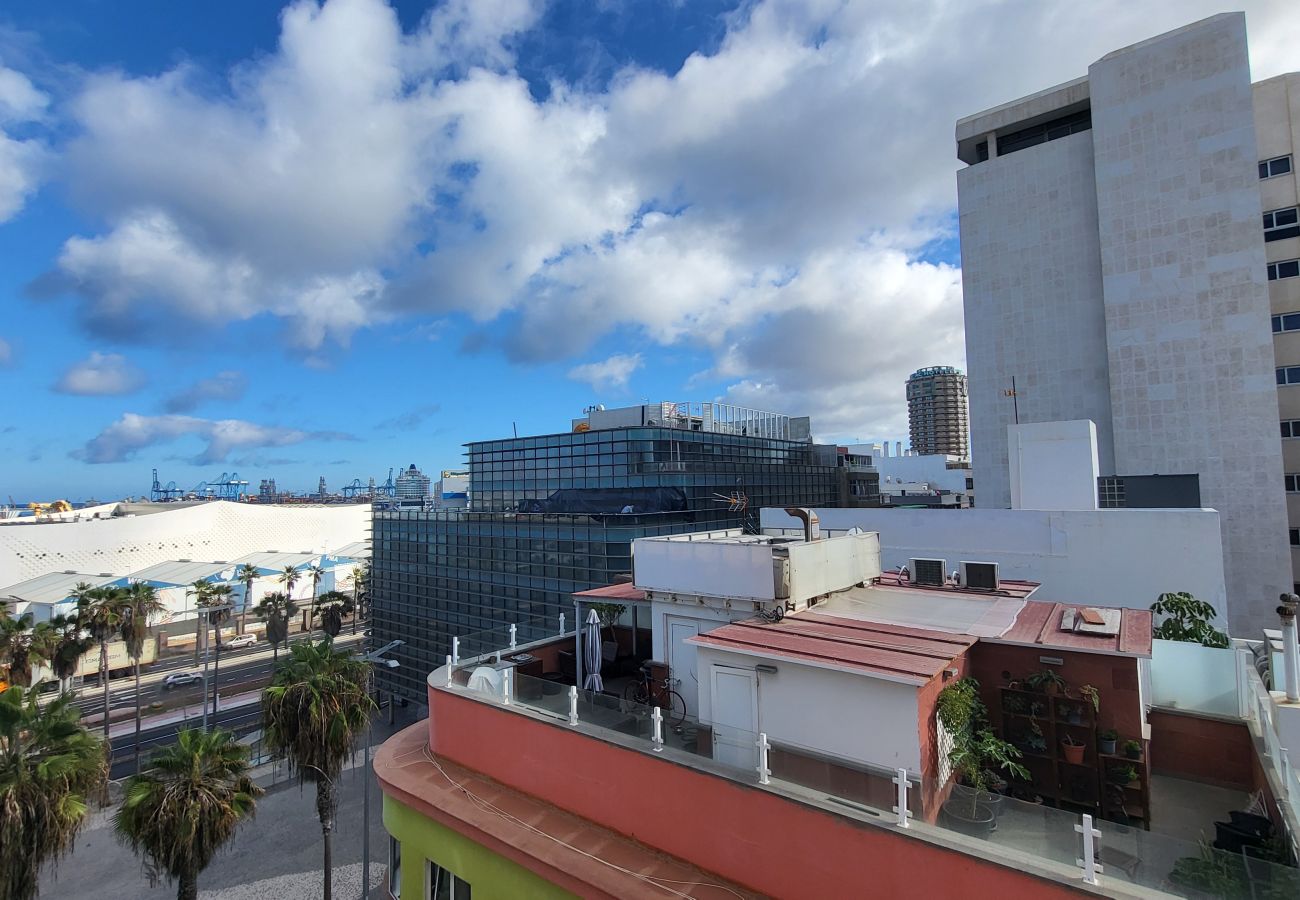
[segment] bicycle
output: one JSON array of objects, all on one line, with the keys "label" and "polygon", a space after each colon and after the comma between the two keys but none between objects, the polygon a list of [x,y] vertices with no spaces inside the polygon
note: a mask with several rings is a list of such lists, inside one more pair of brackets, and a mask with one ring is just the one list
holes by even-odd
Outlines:
[{"label": "bicycle", "polygon": [[623,700],[643,706],[659,706],[663,711],[663,718],[670,728],[679,729],[685,721],[687,710],[683,696],[672,688],[673,681],[669,677],[660,682],[653,681],[648,667],[642,666],[639,673],[639,679],[629,683],[623,691]]}]

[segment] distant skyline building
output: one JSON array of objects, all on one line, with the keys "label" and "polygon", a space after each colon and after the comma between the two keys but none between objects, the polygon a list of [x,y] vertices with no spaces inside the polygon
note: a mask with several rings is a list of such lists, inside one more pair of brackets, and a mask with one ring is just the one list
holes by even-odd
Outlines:
[{"label": "distant skyline building", "polygon": [[412,463],[407,470],[401,472],[395,482],[395,494],[398,499],[413,500],[421,500],[430,496],[431,478],[425,475]]},{"label": "distant skyline building", "polygon": [[537,621],[557,628],[561,612],[573,616],[572,593],[608,584],[632,569],[631,544],[636,538],[720,528],[756,528],[760,506],[840,506],[841,472],[837,448],[813,445],[809,420],[719,404],[670,402],[614,409],[590,408],[567,432],[467,443],[469,509],[375,508],[373,523],[373,631],[376,645],[399,638],[406,643],[394,652],[402,666],[378,675],[386,688],[423,703],[427,676],[451,651],[451,636]]},{"label": "distant skyline building", "polygon": [[916,370],[905,383],[909,417],[909,432],[911,448],[918,455],[944,454],[965,458],[969,455],[967,392],[967,378],[961,371],[951,366],[935,366]]},{"label": "distant skyline building", "polygon": [[[1082,77],[959,120],[956,127],[960,229],[974,475],[984,509],[1010,506],[1008,425],[1086,419],[1096,425],[1099,475],[1198,475],[1202,503],[1221,512],[1232,627],[1239,634],[1272,621],[1278,595],[1293,588],[1279,426],[1279,390],[1300,420],[1300,395],[1288,397],[1292,368],[1275,368],[1269,284],[1276,284],[1272,312],[1300,311],[1293,260],[1300,256],[1295,186],[1289,155],[1293,135],[1286,90],[1294,75],[1251,85],[1244,14],[1228,12],[1107,54]],[[1293,518],[1290,543],[1300,543]]]}]

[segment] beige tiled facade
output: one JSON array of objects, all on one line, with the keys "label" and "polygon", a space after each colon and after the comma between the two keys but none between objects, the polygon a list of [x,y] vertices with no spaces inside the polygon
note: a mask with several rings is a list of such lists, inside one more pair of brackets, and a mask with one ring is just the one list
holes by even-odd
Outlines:
[{"label": "beige tiled facade", "polygon": [[[1290,172],[1260,179],[1261,207],[1264,212],[1298,206],[1300,202],[1300,179],[1296,171],[1296,148],[1300,146],[1300,73],[1289,73],[1253,85],[1256,137],[1261,161],[1290,156]],[[1274,317],[1300,312],[1300,276],[1286,276],[1269,281],[1270,307]],[[1278,332],[1275,325],[1274,338],[1275,361],[1278,367],[1300,366],[1300,330]],[[1283,263],[1300,259],[1300,240],[1300,236],[1267,242],[1264,247],[1268,264]],[[1300,419],[1300,384],[1278,386],[1279,419],[1282,423]],[[1286,437],[1289,428],[1284,428],[1282,444],[1284,471],[1289,474],[1300,474],[1300,431],[1293,437]],[[1292,529],[1300,528],[1300,493],[1289,492],[1287,498],[1289,524]],[[1300,547],[1293,545],[1291,551],[1294,582],[1300,583]]]},{"label": "beige tiled facade", "polygon": [[[1221,513],[1229,625],[1244,636],[1275,619],[1276,596],[1299,581],[1300,546],[1288,546],[1288,529],[1300,528],[1300,276],[1268,279],[1269,263],[1300,258],[1300,238],[1288,235],[1297,202],[1294,165],[1257,177],[1257,162],[1291,154],[1300,121],[1300,76],[1287,76],[1252,85],[1244,14],[1228,12],[1115,51],[1089,66],[1088,76],[962,119],[956,125],[959,203],[973,463],[983,507],[1009,503],[1008,424],[1085,419],[1095,422],[1101,475],[1198,474],[1202,504]],[[1269,316],[1293,312],[1295,330],[1274,336]],[[1284,416],[1296,419],[1296,437],[1279,441],[1278,393]],[[1295,473],[1294,494],[1281,494],[1283,472]],[[1288,382],[1279,386],[1273,369],[1289,365]],[[1267,241],[1260,213],[1271,213],[1271,238]],[[1014,377],[1016,405],[1007,400]]]}]

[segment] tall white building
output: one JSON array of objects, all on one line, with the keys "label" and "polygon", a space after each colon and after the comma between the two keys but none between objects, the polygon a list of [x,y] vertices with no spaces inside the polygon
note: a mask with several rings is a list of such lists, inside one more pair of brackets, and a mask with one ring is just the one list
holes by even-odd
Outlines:
[{"label": "tall white building", "polygon": [[973,462],[983,508],[1009,506],[1007,426],[1013,423],[1088,419],[1096,424],[1101,474],[1199,474],[1203,503],[1221,513],[1225,570],[1234,630],[1241,632],[1271,621],[1278,594],[1291,588],[1275,368],[1262,212],[1257,127],[1243,14],[1229,12],[1109,54],[1089,67],[1087,76],[962,119],[955,128],[959,158],[968,165],[958,175]]}]

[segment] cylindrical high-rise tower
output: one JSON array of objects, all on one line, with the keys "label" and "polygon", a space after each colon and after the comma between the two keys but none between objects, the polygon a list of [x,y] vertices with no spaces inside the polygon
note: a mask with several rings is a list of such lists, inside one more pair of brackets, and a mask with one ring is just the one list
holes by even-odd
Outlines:
[{"label": "cylindrical high-rise tower", "polygon": [[961,371],[948,365],[919,369],[910,376],[905,386],[908,404],[911,448],[917,454],[947,454],[967,458],[969,452],[967,393],[967,378]]}]

